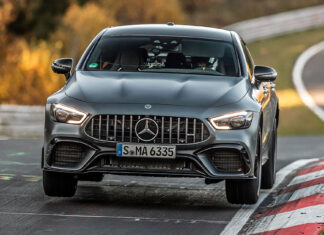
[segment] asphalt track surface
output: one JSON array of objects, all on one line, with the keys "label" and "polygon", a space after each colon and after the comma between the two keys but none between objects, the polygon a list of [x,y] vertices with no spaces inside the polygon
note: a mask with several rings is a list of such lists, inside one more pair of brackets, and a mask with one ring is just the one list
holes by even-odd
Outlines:
[{"label": "asphalt track surface", "polygon": [[[0,234],[153,234],[219,234],[241,206],[228,204],[226,200],[223,182],[212,185],[205,185],[202,179],[190,178],[166,178],[115,176],[109,175],[105,176],[104,181],[99,183],[80,182],[75,198],[53,198],[43,195],[40,164],[40,151],[42,144],[42,139],[1,139],[0,144]],[[278,140],[278,169],[298,159],[322,157],[324,152],[324,136],[316,137],[283,137]]]},{"label": "asphalt track surface", "polygon": [[304,85],[316,104],[323,110],[324,110],[324,76],[323,72],[324,60],[324,51],[321,51],[309,59],[306,64],[302,75]]}]

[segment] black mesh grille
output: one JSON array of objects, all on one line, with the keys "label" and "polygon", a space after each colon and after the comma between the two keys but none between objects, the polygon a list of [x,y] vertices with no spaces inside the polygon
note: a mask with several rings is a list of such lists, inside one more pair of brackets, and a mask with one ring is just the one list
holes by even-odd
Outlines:
[{"label": "black mesh grille", "polygon": [[52,165],[57,166],[73,167],[74,166],[81,162],[83,158],[83,146],[79,144],[75,143],[65,142],[61,142],[56,145],[52,156]]},{"label": "black mesh grille", "polygon": [[189,170],[193,167],[192,163],[185,159],[160,159],[156,158],[152,159],[142,158],[120,158],[113,156],[109,156],[105,158],[104,165],[105,167],[109,167],[125,169],[125,168],[134,169],[140,169],[161,170]]},{"label": "black mesh grille", "polygon": [[218,171],[227,172],[239,172],[243,171],[243,166],[244,166],[241,154],[238,150],[226,149],[218,149],[211,153],[211,160],[214,166]]},{"label": "black mesh grille", "polygon": [[187,144],[201,142],[207,140],[209,136],[209,132],[206,126],[201,120],[193,118],[176,117],[156,116],[114,115],[95,115],[88,123],[84,131],[91,137],[98,140],[110,142],[143,142],[136,137],[135,130],[135,126],[138,121],[143,118],[149,118],[154,120],[158,125],[158,134],[156,138],[148,143],[183,144]]}]

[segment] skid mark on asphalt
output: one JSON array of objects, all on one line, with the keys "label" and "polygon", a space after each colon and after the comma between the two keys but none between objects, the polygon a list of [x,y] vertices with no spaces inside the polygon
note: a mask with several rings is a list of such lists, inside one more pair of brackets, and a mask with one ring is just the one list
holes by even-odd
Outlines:
[{"label": "skid mark on asphalt", "polygon": [[[132,181],[112,179],[110,180],[105,180],[101,183],[95,182],[79,182],[78,190],[76,196],[71,200],[77,200],[81,206],[83,205],[82,200],[88,200],[93,201],[98,200],[109,203],[115,203],[132,205],[133,204],[146,204],[157,205],[159,204],[176,206],[210,206],[214,207],[226,205],[233,207],[238,207],[228,204],[225,197],[224,184],[208,185],[201,184],[202,182],[194,184],[190,182],[186,183],[163,182],[149,181]],[[0,174],[0,180],[10,182],[10,181],[18,183],[21,182],[36,183],[42,180],[42,176],[31,175]],[[34,197],[33,192],[37,191],[40,196],[44,196],[42,186],[38,185],[33,186],[34,190],[24,196]],[[1,192],[0,195],[7,195],[9,192]],[[14,195],[20,197],[16,192]]]},{"label": "skid mark on asphalt", "polygon": [[144,222],[144,221],[148,222],[177,223],[175,224],[184,223],[188,223],[193,224],[197,223],[218,224],[226,224],[230,221],[209,220],[199,219],[182,219],[166,218],[144,217],[121,216],[97,215],[69,214],[45,213],[41,213],[23,212],[8,212],[0,211],[1,216],[2,215],[15,215],[22,216],[20,215],[29,216],[43,216],[62,217],[83,218],[99,218],[114,219],[130,221],[137,222]]},{"label": "skid mark on asphalt", "polygon": [[[198,190],[196,189],[207,190],[211,190],[215,189],[215,186],[207,186],[199,184],[185,183],[176,183],[168,182],[164,183],[162,182],[140,181],[132,181],[128,182],[120,180],[115,180],[111,179],[113,180],[103,180],[102,183],[94,182],[79,182],[81,187],[84,186],[103,186],[130,187],[145,187],[158,188],[181,189],[193,189]],[[21,179],[24,181],[33,182],[37,182],[41,180],[42,180],[42,176],[36,175],[21,175],[6,173],[0,173],[0,180],[7,180],[5,181],[16,179]],[[3,169],[3,172],[9,171],[10,169],[5,168],[7,169]],[[1,169],[0,172],[2,172]]]}]

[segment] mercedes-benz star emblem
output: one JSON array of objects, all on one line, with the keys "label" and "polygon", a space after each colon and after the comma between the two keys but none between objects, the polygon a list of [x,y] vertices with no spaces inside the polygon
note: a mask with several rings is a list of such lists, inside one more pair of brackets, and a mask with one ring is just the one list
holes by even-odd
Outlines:
[{"label": "mercedes-benz star emblem", "polygon": [[151,109],[152,106],[149,104],[147,104],[143,107],[145,107],[145,109]]},{"label": "mercedes-benz star emblem", "polygon": [[158,133],[158,124],[153,119],[149,118],[141,118],[135,125],[135,133],[138,138],[143,141],[148,142],[153,140],[157,137]]}]

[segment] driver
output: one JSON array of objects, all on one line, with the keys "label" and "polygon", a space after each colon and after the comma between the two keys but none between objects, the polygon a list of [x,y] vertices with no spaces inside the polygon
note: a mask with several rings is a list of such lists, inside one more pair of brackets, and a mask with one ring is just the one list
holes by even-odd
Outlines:
[{"label": "driver", "polygon": [[192,64],[194,69],[206,70],[207,67],[209,63],[209,58],[207,57],[192,57]]}]

